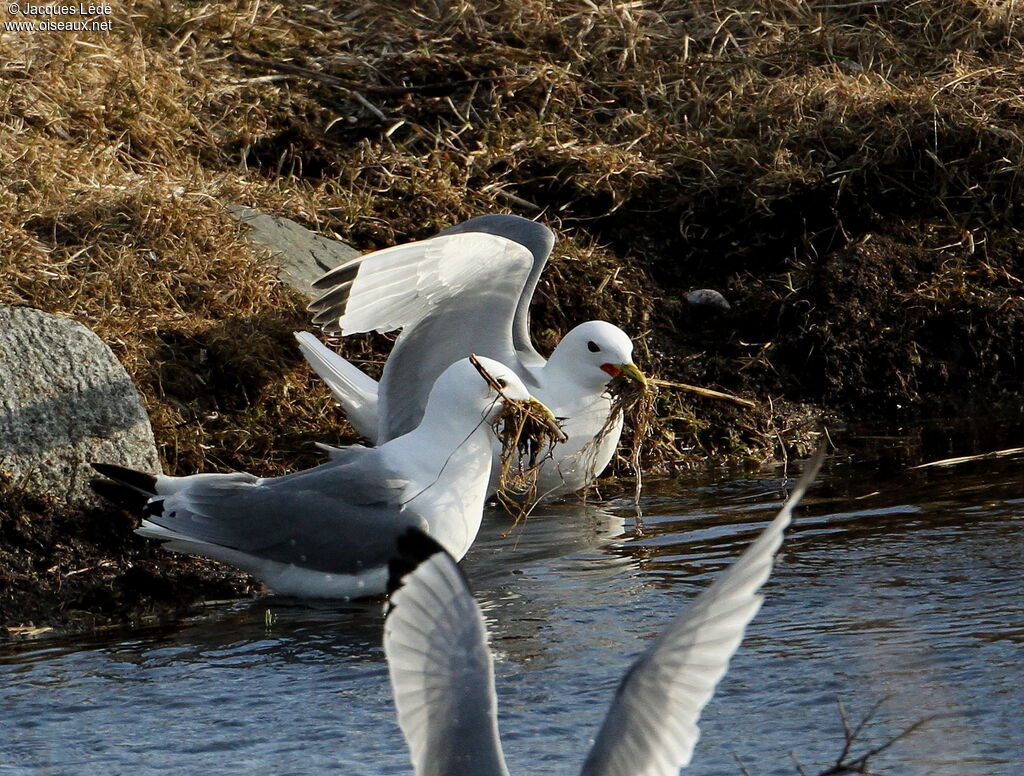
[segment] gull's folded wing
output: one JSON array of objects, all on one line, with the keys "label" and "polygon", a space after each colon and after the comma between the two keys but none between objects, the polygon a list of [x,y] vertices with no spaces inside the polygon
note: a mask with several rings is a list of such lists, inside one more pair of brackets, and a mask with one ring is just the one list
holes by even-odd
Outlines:
[{"label": "gull's folded wing", "polygon": [[389,588],[401,585],[390,597],[390,610],[385,624],[384,643],[399,723],[407,741],[416,776],[505,776],[507,772],[498,736],[492,658],[486,642],[484,619],[456,562],[425,534],[411,529],[402,539],[403,559],[392,562]]},{"label": "gull's folded wing", "polygon": [[581,773],[585,776],[675,776],[689,762],[699,735],[697,724],[702,709],[711,698],[743,636],[745,628],[759,608],[763,597],[757,592],[771,572],[774,556],[781,544],[784,531],[791,521],[791,514],[819,468],[823,456],[820,452],[807,466],[803,476],[777,516],[752,545],[658,637],[654,644],[641,655],[622,681]]},{"label": "gull's folded wing", "polygon": [[394,539],[409,526],[425,525],[424,519],[413,510],[402,508],[407,482],[381,464],[377,450],[361,449],[339,453],[348,463],[333,462],[273,479],[262,480],[247,474],[194,474],[185,485],[172,494],[152,496],[144,510],[141,535],[168,542],[168,548],[218,558],[217,547],[259,558],[328,573],[352,574],[387,563],[393,552]]}]

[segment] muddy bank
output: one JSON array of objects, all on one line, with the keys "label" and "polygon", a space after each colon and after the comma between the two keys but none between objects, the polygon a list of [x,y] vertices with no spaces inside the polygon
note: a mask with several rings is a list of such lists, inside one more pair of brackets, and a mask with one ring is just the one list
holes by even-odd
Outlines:
[{"label": "muddy bank", "polygon": [[132,533],[137,521],[116,509],[94,509],[85,511],[68,508],[53,500],[23,491],[8,481],[0,482],[0,637],[21,638],[89,630],[104,626],[151,624],[188,613],[205,600],[234,599],[252,594],[254,586],[246,576],[216,564],[165,552]]}]

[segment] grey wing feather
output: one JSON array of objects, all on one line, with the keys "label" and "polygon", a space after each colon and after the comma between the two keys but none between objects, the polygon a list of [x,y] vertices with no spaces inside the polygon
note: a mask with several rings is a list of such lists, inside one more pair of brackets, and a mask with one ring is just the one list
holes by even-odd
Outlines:
[{"label": "grey wing feather", "polygon": [[483,616],[454,560],[445,552],[432,555],[404,579],[404,586],[391,595],[392,608],[385,624],[384,643],[399,722],[408,743],[416,776],[508,776],[498,736],[492,658],[487,645]]},{"label": "grey wing feather", "polygon": [[514,369],[522,379],[529,376],[523,366],[544,363],[529,341],[529,303],[553,242],[553,234],[543,225],[514,216],[489,215],[466,221],[428,240],[397,246],[360,257],[322,278],[322,288],[340,282],[311,305],[317,323],[338,332],[403,329],[387,362],[378,390],[378,445],[414,429],[421,417],[431,385],[447,366],[474,353],[496,359]]},{"label": "grey wing feather", "polygon": [[529,308],[538,283],[554,244],[555,237],[552,231],[542,224],[518,216],[499,214],[492,214],[474,218],[443,231],[439,234],[449,234],[467,231],[474,231],[494,234],[514,240],[525,246],[532,253],[533,263],[529,275],[518,301],[515,312],[512,333],[513,345],[523,366],[541,366],[545,361],[533,346],[530,328]]},{"label": "grey wing feather", "polygon": [[697,721],[742,639],[746,627],[759,608],[763,597],[757,592],[768,576],[792,513],[819,468],[823,456],[820,452],[808,465],[803,476],[778,515],[739,559],[688,607],[639,658],[623,680],[581,772],[586,776],[675,776],[690,760],[699,735]]},{"label": "grey wing feather", "polygon": [[422,527],[423,521],[414,510],[402,510],[403,491],[406,481],[381,468],[374,451],[365,451],[352,464],[327,463],[313,469],[268,480],[242,480],[233,475],[212,475],[160,500],[155,498],[146,520],[195,541],[231,548],[257,557],[330,573],[353,573],[385,563],[392,552],[395,537],[410,525]]},{"label": "grey wing feather", "polygon": [[415,429],[422,419],[430,389],[443,371],[454,362],[473,354],[490,357],[512,368],[522,378],[527,376],[518,366],[516,355],[512,350],[510,332],[511,318],[500,318],[505,299],[490,289],[482,289],[476,294],[463,294],[449,299],[445,306],[402,332],[386,362],[378,388],[378,445]]},{"label": "grey wing feather", "polygon": [[362,445],[357,444],[341,447],[335,446],[320,442],[314,443],[317,448],[329,456],[329,463],[337,465],[346,464],[354,462],[361,455],[368,452],[373,449]]}]

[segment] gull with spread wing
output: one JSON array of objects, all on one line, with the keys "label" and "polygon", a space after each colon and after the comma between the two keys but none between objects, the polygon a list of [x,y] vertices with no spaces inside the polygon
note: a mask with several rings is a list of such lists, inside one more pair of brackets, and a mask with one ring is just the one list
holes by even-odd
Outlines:
[{"label": "gull with spread wing", "polygon": [[252,573],[278,593],[307,597],[349,598],[383,593],[396,537],[412,526],[427,533],[458,560],[466,554],[479,529],[491,466],[493,423],[505,409],[505,402],[533,401],[522,381],[508,368],[483,357],[478,359],[492,383],[466,358],[453,363],[436,380],[419,423],[412,430],[375,448],[356,446],[339,449],[328,464],[275,478],[260,478],[248,473],[157,476],[99,462],[92,466],[107,478],[91,483],[99,494],[144,518],[138,534],[163,541],[168,549],[208,557]]},{"label": "gull with spread wing", "polygon": [[[498,732],[492,656],[487,646],[484,619],[460,569],[449,556],[428,537],[411,529],[399,539],[399,555],[391,563],[389,611],[385,622],[384,643],[399,724],[407,740],[416,776],[508,776]],[[622,681],[582,769],[583,776],[674,776],[690,761],[699,733],[697,722],[764,598],[758,591],[768,578],[793,510],[817,472],[823,456],[820,452],[807,466],[803,476],[775,519],[726,571],[697,597],[636,660]]]},{"label": "gull with spread wing", "polygon": [[[546,361],[533,346],[529,330],[529,306],[554,242],[554,235],[546,226],[517,216],[492,214],[473,218],[430,238],[359,256],[331,271],[313,285],[327,291],[309,306],[315,322],[331,335],[403,329],[385,365],[380,384],[308,333],[297,333],[301,349],[315,371],[325,380],[358,432],[377,445],[411,430],[423,414],[428,385],[449,364],[474,352],[506,364],[560,420],[568,441],[556,447],[539,472],[539,493],[546,495],[570,493],[588,484],[609,464],[621,434],[622,416],[613,417],[609,383],[620,376],[645,385],[645,377],[632,361],[633,344],[623,330],[605,321],[588,321],[569,331]],[[497,470],[492,473],[491,490],[496,484]]]}]

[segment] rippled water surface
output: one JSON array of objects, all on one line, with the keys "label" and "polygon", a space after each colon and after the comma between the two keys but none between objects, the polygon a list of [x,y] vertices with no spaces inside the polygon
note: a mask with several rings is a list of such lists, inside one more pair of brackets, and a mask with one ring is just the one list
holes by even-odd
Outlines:
[{"label": "rippled water surface", "polygon": [[[903,776],[1017,776],[1024,749],[1024,458],[912,471],[871,460],[833,459],[802,508],[766,589],[767,599],[701,723],[702,737],[688,773],[741,775],[738,757],[754,775],[798,774],[794,757],[813,775],[833,761],[842,743],[837,698],[854,722],[878,701],[885,701],[855,751],[881,743],[927,715],[942,715],[873,760],[875,769]],[[380,603],[314,607],[270,598],[218,607],[174,629],[139,631],[106,640],[44,641],[7,648],[0,656],[0,774],[383,774],[412,772],[394,716],[380,642]],[[513,774],[570,774],[578,769],[618,680],[634,655],[765,525],[781,501],[786,480],[779,468],[744,480],[704,474],[647,483],[642,535],[635,530],[635,511],[629,499],[545,507],[506,536],[507,519],[492,514],[464,566],[486,611],[493,639],[503,739]]]}]

